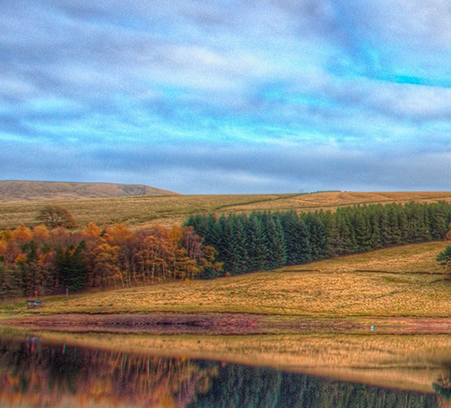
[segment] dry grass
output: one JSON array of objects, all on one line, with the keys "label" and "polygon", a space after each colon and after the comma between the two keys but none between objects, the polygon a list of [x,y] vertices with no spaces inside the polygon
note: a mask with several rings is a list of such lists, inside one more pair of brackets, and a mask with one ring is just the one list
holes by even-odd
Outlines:
[{"label": "dry grass", "polygon": [[[259,196],[214,195],[210,196],[172,196],[150,197],[134,197],[101,199],[55,200],[54,202],[70,211],[75,217],[79,225],[85,225],[91,221],[101,226],[120,222],[130,226],[145,227],[157,224],[168,226],[184,222],[190,214],[200,212],[226,212],[229,205],[246,204],[253,202],[276,200],[280,196]],[[0,203],[0,228],[12,228],[21,224],[32,226],[37,224],[36,218],[40,209],[46,205],[49,201],[32,201],[26,202]]]},{"label": "dry grass", "polygon": [[100,198],[106,198],[130,196],[153,195],[167,195],[176,193],[144,185],[105,183],[60,182],[34,181],[14,181],[2,180],[0,183],[0,202],[20,201],[58,199]]},{"label": "dry grass", "polygon": [[[451,201],[451,193],[446,192],[396,193],[364,193],[342,192],[326,192],[311,194],[253,195],[197,195],[148,197],[133,197],[98,199],[65,199],[53,200],[57,204],[63,206],[73,213],[79,225],[86,225],[90,220],[101,226],[117,222],[121,222],[130,226],[141,227],[146,227],[158,224],[169,226],[183,222],[191,214],[201,212],[211,212],[217,214],[232,212],[244,212],[269,210],[273,211],[294,209],[299,211],[326,210],[332,210],[338,207],[359,204],[402,202],[414,201],[421,202]],[[36,217],[41,209],[49,201],[30,201],[28,202],[16,202],[0,203],[0,228],[13,228],[21,224],[32,226],[36,224]]]},{"label": "dry grass", "polygon": [[[176,282],[151,286],[71,296],[67,299],[63,297],[47,299],[43,313],[107,313],[196,312],[237,312],[287,316],[324,317],[366,317],[410,316],[415,317],[451,317],[451,282],[445,280],[435,260],[436,255],[447,246],[447,242],[435,242],[388,249],[365,254],[351,256],[267,272],[255,273],[232,278],[222,278],[210,281]],[[4,305],[4,310],[10,306]]]}]

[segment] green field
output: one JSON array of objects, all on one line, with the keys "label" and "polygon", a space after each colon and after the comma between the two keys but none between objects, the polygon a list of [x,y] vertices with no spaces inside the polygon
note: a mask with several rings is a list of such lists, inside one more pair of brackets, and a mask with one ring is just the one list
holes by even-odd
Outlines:
[{"label": "green field", "polygon": [[[80,227],[92,221],[100,226],[121,222],[132,227],[147,227],[157,224],[168,226],[184,222],[190,214],[210,212],[215,214],[258,211],[283,211],[293,209],[300,211],[333,210],[338,207],[360,204],[373,204],[380,203],[384,204],[392,202],[404,203],[409,201],[424,202],[451,201],[451,192],[423,192],[415,193],[389,192],[385,193],[333,192],[321,192],[312,194],[279,194],[257,195],[187,195],[131,197],[99,199],[55,200],[50,202],[59,205],[69,210],[75,217]],[[0,203],[0,228],[13,228],[21,224],[29,226],[34,226],[38,224],[36,220],[40,210],[51,201],[18,201],[14,202]]]}]

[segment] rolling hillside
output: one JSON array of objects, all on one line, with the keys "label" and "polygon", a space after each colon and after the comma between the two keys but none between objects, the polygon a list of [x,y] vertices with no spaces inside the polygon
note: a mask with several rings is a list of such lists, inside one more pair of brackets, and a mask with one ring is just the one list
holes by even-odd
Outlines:
[{"label": "rolling hillside", "polygon": [[94,183],[68,182],[21,181],[8,181],[0,181],[0,201],[5,202],[15,201],[46,200],[72,199],[89,198],[105,198],[135,196],[151,196],[172,195],[176,193],[144,185],[130,184]]},{"label": "rolling hillside", "polygon": [[[345,317],[423,317],[451,317],[450,292],[451,283],[444,279],[443,270],[435,259],[438,253],[448,246],[450,242],[431,242],[420,244],[413,244],[300,265],[280,268],[272,271],[252,273],[234,277],[205,280],[182,281],[94,293],[86,293],[71,297],[51,297],[46,300],[45,313],[144,313],[167,312],[190,313],[246,313],[268,315],[334,318]],[[16,302],[19,311],[26,311],[25,302]],[[11,307],[6,303],[3,308]]]},{"label": "rolling hillside", "polygon": [[[339,207],[360,204],[385,204],[393,202],[404,203],[411,201],[424,202],[451,201],[451,192],[321,192],[309,194],[213,195],[182,195],[166,192],[170,195],[154,195],[127,197],[89,198],[53,197],[52,202],[68,209],[75,217],[79,226],[85,225],[91,221],[101,226],[119,222],[131,227],[143,228],[159,224],[169,227],[184,222],[190,214],[207,212],[216,214],[259,211],[284,211],[293,209],[299,211],[333,210]],[[48,200],[38,199],[28,201],[0,202],[0,228],[14,228],[21,224],[32,226],[37,225],[36,217],[42,207],[48,204]],[[106,188],[117,189],[116,185],[101,185]],[[4,196],[0,201],[6,201]]]}]

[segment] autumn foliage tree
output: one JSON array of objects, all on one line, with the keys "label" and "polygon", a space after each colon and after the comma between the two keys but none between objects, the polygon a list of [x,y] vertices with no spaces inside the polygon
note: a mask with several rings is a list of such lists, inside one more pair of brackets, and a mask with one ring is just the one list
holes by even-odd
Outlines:
[{"label": "autumn foliage tree", "polygon": [[191,279],[201,276],[204,272],[213,271],[220,273],[222,264],[217,262],[215,258],[217,252],[210,246],[205,246],[202,240],[191,227],[174,226],[171,230],[157,225],[151,229],[133,231],[123,224],[116,224],[101,230],[95,223],[90,223],[80,231],[71,232],[66,227],[60,226],[49,230],[43,223],[32,229],[22,225],[13,230],[0,231],[0,283],[2,287],[0,298],[15,296],[28,296],[63,293],[68,289],[72,292],[90,288],[126,287],[172,281],[179,279]]},{"label": "autumn foliage tree", "polygon": [[40,212],[36,219],[43,222],[47,226],[51,228],[55,228],[61,226],[67,228],[72,228],[76,227],[76,221],[73,215],[66,209],[60,206],[56,205],[46,205]]}]

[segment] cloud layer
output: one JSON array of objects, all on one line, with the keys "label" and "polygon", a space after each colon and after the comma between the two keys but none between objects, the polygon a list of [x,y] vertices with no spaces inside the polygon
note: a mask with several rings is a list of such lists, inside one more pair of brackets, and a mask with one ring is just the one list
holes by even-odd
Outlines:
[{"label": "cloud layer", "polygon": [[3,147],[0,167],[2,179],[25,179],[143,183],[184,193],[253,193],[311,191],[325,189],[364,190],[449,190],[448,176],[451,161],[451,6],[445,0],[381,0],[370,5],[365,2],[321,0],[174,1],[60,0],[34,1],[10,0],[0,2],[0,138]]}]

